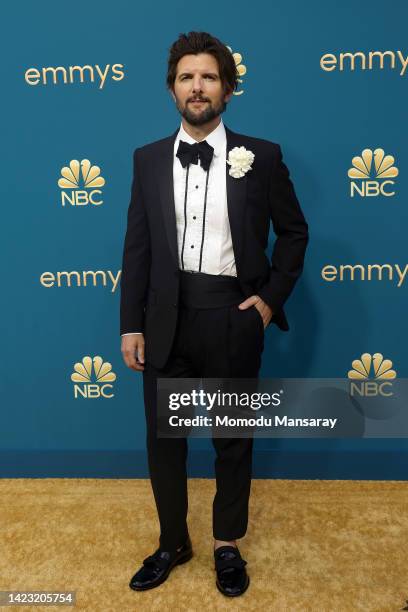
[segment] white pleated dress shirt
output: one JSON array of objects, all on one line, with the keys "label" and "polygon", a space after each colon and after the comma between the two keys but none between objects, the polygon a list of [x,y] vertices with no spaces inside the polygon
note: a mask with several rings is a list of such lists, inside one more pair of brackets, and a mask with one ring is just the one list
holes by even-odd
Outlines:
[{"label": "white pleated dress shirt", "polygon": [[[209,274],[236,276],[236,270],[228,215],[227,206],[226,179],[226,150],[227,144],[224,124],[221,119],[219,125],[204,139],[213,147],[214,152],[209,171],[201,272]],[[202,241],[205,187],[206,183],[206,173],[202,168],[199,160],[198,164],[190,164],[189,169],[187,199],[187,218],[184,253],[184,270],[199,271],[200,250]],[[181,256],[185,224],[184,215],[184,202],[187,168],[183,168],[179,159],[176,155],[180,140],[193,144],[197,142],[181,126],[174,144],[174,159],[173,170],[174,192],[179,260],[179,268],[183,270]]]},{"label": "white pleated dress shirt", "polygon": [[[213,157],[209,169],[201,272],[209,274],[220,275],[237,276],[227,206],[226,175],[226,152],[227,144],[225,128],[221,118],[219,125],[204,139],[214,148]],[[180,140],[193,144],[197,142],[186,132],[181,124],[180,128],[174,143],[173,181],[179,262],[179,270],[183,269],[181,256],[182,250],[184,229],[186,228],[183,259],[185,271],[199,271],[200,250],[202,242],[205,187],[207,173],[201,166],[200,160],[195,164],[189,164],[189,170],[186,209],[187,224],[185,226],[184,209],[184,204],[187,168],[183,168],[179,159],[176,155]],[[124,335],[142,332],[131,332]]]}]

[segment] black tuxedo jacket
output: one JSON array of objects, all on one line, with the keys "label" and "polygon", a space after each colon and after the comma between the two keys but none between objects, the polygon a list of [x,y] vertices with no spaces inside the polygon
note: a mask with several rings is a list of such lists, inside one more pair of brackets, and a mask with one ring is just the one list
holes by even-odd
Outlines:
[{"label": "black tuxedo jacket", "polygon": [[[174,143],[179,128],[171,136],[135,149],[133,178],[123,255],[121,284],[120,333],[143,332],[145,339],[145,359],[157,368],[164,366],[170,352],[174,337],[178,313],[179,271],[173,180]],[[283,161],[280,146],[269,141],[236,133],[226,127],[227,155],[234,146],[243,146],[253,152],[255,156],[251,169],[240,179],[229,175],[229,164],[225,163],[228,209],[228,213],[238,280],[246,297],[257,293],[273,310],[272,322],[285,331],[289,329],[283,306],[301,273],[308,239],[308,227],[296,196],[289,172]],[[265,254],[271,220],[276,237],[270,262]]]}]

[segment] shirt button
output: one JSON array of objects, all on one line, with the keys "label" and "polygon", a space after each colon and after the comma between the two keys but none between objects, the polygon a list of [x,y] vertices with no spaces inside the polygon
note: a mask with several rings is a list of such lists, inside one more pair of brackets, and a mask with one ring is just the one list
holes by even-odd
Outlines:
[{"label": "shirt button", "polygon": [[196,216],[193,216],[194,221],[196,218]]},{"label": "shirt button", "polygon": [[191,245],[192,250],[194,247],[194,245]]},{"label": "shirt button", "polygon": [[200,187],[197,185],[194,187],[197,189]]}]

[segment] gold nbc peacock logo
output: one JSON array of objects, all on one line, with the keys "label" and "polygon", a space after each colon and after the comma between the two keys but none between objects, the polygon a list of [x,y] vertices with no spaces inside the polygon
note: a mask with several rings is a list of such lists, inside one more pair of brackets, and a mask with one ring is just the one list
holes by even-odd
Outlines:
[{"label": "gold nbc peacock logo", "polygon": [[80,162],[77,160],[71,160],[68,167],[66,166],[61,169],[62,178],[58,179],[58,186],[62,189],[74,189],[80,187],[80,177],[82,176],[83,187],[87,189],[105,186],[105,179],[100,175],[101,171],[99,167],[95,165],[91,165],[91,163],[88,159],[84,159]]},{"label": "gold nbc peacock logo", "polygon": [[[361,155],[352,158],[352,166],[348,171],[348,176],[351,180],[350,191],[351,198],[356,193],[362,197],[383,195],[388,197],[394,195],[396,191],[390,191],[389,187],[394,185],[396,181],[390,180],[397,177],[399,173],[398,169],[395,165],[395,158],[391,155],[385,155],[383,148],[376,148],[374,151],[367,148],[362,151]],[[358,178],[358,182],[354,181]]]},{"label": "gold nbc peacock logo", "polygon": [[61,203],[64,207],[67,203],[73,206],[85,206],[89,204],[96,206],[102,205],[103,201],[101,198],[102,193],[101,189],[105,184],[105,180],[101,174],[100,166],[92,165],[88,159],[82,159],[81,162],[75,159],[70,161],[69,166],[64,166],[61,170],[61,177],[58,181],[58,185],[61,190]]},{"label": "gold nbc peacock logo", "polygon": [[82,361],[74,364],[74,371],[71,375],[71,380],[75,383],[80,383],[82,385],[74,384],[74,392],[75,398],[80,396],[86,398],[94,398],[101,397],[110,398],[114,395],[108,392],[113,388],[112,384],[116,379],[116,374],[112,371],[112,367],[111,363],[103,361],[102,357],[98,356],[93,357],[85,356]]},{"label": "gold nbc peacock logo", "polygon": [[[228,50],[232,53],[236,67],[237,72],[239,77],[241,77],[245,75],[247,71],[246,65],[242,64],[242,56],[240,53],[236,52],[232,52],[232,48],[228,46],[227,45]],[[233,95],[242,95],[244,91],[245,90],[241,90],[239,91],[235,91],[234,90]],[[242,84],[242,78],[237,78],[238,82]]]},{"label": "gold nbc peacock logo", "polygon": [[348,373],[350,395],[354,397],[358,396],[363,397],[388,397],[393,395],[393,382],[396,378],[397,374],[390,359],[384,359],[383,355],[379,353],[372,354],[364,353],[360,358],[352,361],[352,368]]},{"label": "gold nbc peacock logo", "polygon": [[[357,359],[352,362],[352,367],[353,369],[348,372],[348,378],[355,380],[365,380],[371,378],[369,377],[379,380],[390,380],[395,379],[397,375],[395,370],[392,369],[392,361],[388,359],[384,359],[383,355],[379,353],[372,355],[368,353],[362,354],[360,359]],[[370,375],[372,370],[373,376]]]},{"label": "gold nbc peacock logo", "polygon": [[[370,149],[363,149],[361,156],[357,156],[352,159],[352,166],[348,171],[349,178],[369,179],[373,174],[373,178],[381,179],[397,177],[399,173],[398,168],[394,166],[395,158],[391,155],[385,155],[384,149],[378,148],[373,151]],[[374,167],[373,164],[373,158],[374,160]]]}]

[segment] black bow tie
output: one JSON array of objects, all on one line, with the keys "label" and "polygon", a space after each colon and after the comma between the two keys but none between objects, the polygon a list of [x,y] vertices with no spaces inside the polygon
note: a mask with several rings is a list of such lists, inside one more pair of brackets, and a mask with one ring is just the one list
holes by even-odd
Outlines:
[{"label": "black bow tie", "polygon": [[198,158],[200,158],[202,168],[206,171],[208,171],[211,161],[213,157],[214,149],[206,140],[196,143],[190,144],[184,141],[180,140],[176,156],[179,158],[184,169],[189,163],[198,164]]}]

